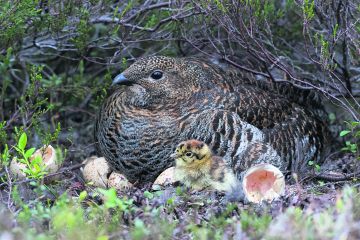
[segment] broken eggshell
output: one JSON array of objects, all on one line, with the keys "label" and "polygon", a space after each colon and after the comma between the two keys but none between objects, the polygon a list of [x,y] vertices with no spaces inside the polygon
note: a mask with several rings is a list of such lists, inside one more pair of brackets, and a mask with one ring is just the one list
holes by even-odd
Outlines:
[{"label": "broken eggshell", "polygon": [[[41,148],[35,151],[34,153],[29,159],[30,162],[39,156],[42,157],[42,160],[45,166],[45,171],[49,174],[57,172],[59,169],[61,164],[58,163],[55,149],[50,145],[46,146],[44,146]],[[26,174],[22,171],[27,168],[26,164],[20,162],[16,159],[15,158],[11,161],[10,168],[10,172],[14,175],[18,177],[20,179],[26,179]]]},{"label": "broken eggshell", "polygon": [[170,184],[174,184],[172,183],[176,182],[175,177],[175,167],[171,167],[165,170],[157,177],[152,186],[153,189],[158,187],[155,186],[164,186]]},{"label": "broken eggshell", "polygon": [[279,197],[284,194],[285,190],[285,181],[284,176],[280,170],[276,167],[270,164],[264,163],[252,167],[246,171],[244,175],[242,184],[245,194],[247,198],[250,202],[258,203],[264,200],[267,201],[271,201]]},{"label": "broken eggshell", "polygon": [[108,177],[111,172],[111,170],[107,162],[104,157],[91,156],[83,161],[85,165],[82,170],[83,175],[86,182],[91,182],[94,186],[104,188],[106,188],[108,183]]},{"label": "broken eggshell", "polygon": [[127,179],[124,175],[121,174],[116,172],[112,172],[109,177],[108,180],[108,188],[110,188],[112,187],[119,191],[123,190],[127,190],[131,188],[132,186],[132,185]]},{"label": "broken eggshell", "polygon": [[93,186],[103,188],[109,188],[113,187],[117,190],[123,190],[131,188],[132,184],[127,180],[125,176],[119,173],[112,171],[109,165],[104,157],[91,156],[82,162],[86,165],[81,169],[86,182],[91,182]]}]

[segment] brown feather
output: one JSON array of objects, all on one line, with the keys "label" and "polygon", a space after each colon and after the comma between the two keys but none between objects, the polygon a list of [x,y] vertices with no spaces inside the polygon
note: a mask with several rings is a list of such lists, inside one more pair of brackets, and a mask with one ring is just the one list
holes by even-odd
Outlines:
[{"label": "brown feather", "polygon": [[[198,139],[206,143],[216,155],[223,157],[224,161],[235,170],[237,175],[241,175],[242,171],[251,164],[260,160],[269,162],[283,170],[301,171],[309,160],[321,162],[327,135],[327,129],[323,122],[318,119],[314,113],[283,95],[265,89],[254,83],[254,76],[244,74],[230,76],[215,66],[196,59],[161,57],[150,57],[138,60],[122,73],[132,85],[117,86],[101,107],[96,125],[95,135],[100,152],[108,161],[113,168],[126,175],[130,181],[146,182],[152,181],[165,169],[175,164],[170,156],[176,144],[187,139]],[[156,70],[162,71],[163,75],[161,79],[152,79],[151,74]]]}]

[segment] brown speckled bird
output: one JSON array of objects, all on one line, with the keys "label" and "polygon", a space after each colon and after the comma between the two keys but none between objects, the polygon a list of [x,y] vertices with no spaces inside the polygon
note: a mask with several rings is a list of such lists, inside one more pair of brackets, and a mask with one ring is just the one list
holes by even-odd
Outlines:
[{"label": "brown speckled bird", "polygon": [[221,157],[213,155],[209,147],[203,142],[195,140],[188,140],[180,143],[176,148],[175,152],[170,156],[175,158],[175,180],[179,181],[188,187],[198,190],[209,188],[221,191],[230,192],[234,189],[241,188],[241,185],[233,171],[225,162]]},{"label": "brown speckled bird", "polygon": [[[197,139],[205,142],[217,156],[221,156],[234,171],[238,175],[256,162],[268,162],[278,167],[284,172],[288,170],[298,172],[306,168],[309,160],[320,161],[324,147],[326,128],[323,123],[316,118],[314,114],[280,94],[265,90],[244,80],[244,76],[227,74],[217,67],[197,59],[162,57],[141,58],[113,80],[115,89],[101,107],[95,129],[95,135],[100,151],[114,169],[120,171],[132,182],[151,182],[165,169],[173,165],[174,161],[169,157],[177,143],[189,139]],[[246,75],[247,79],[256,77],[251,75]]]}]

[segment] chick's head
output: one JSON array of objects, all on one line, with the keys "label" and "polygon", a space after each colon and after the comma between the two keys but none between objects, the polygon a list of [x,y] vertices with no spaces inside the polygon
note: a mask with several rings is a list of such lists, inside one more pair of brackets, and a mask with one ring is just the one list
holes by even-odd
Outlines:
[{"label": "chick's head", "polygon": [[194,140],[190,140],[184,141],[178,144],[175,151],[171,156],[171,157],[175,158],[176,162],[176,166],[189,166],[201,164],[211,159],[212,153],[208,145],[201,141],[196,140],[192,139]]}]

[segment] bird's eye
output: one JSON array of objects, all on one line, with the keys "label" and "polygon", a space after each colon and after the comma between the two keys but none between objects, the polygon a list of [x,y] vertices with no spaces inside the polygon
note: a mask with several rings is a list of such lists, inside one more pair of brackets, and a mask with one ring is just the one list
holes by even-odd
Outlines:
[{"label": "bird's eye", "polygon": [[192,152],[187,152],[185,155],[188,157],[192,157],[193,153],[192,155]]},{"label": "bird's eye", "polygon": [[152,78],[156,80],[161,79],[163,75],[163,72],[159,70],[155,70],[151,75],[151,79]]}]

